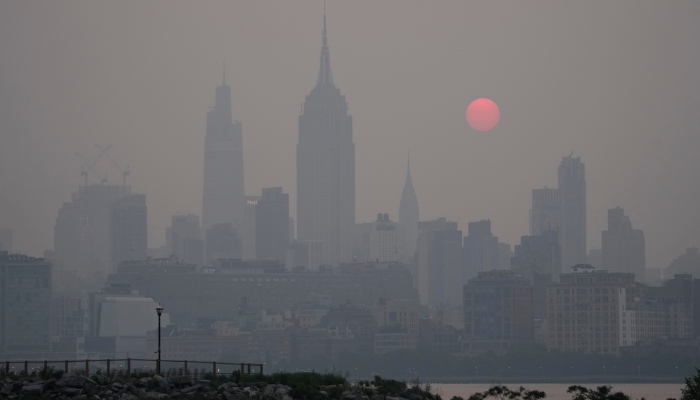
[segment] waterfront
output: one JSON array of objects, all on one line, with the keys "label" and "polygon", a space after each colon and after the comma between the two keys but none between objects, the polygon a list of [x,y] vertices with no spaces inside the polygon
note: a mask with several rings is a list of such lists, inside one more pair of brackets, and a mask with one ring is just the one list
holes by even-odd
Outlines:
[{"label": "waterfront", "polygon": [[[614,391],[620,391],[628,395],[633,399],[660,400],[665,400],[669,398],[674,398],[678,399],[682,393],[680,391],[684,384],[680,383],[573,383],[507,383],[503,385],[511,389],[516,389],[523,385],[524,389],[545,391],[547,400],[570,400],[572,396],[566,392],[569,386],[574,385],[579,385],[592,388],[604,385],[611,385]],[[431,384],[431,391],[438,394],[445,400],[449,400],[454,396],[459,396],[465,399],[477,392],[484,391],[497,384],[479,383],[471,383],[467,384]]]}]

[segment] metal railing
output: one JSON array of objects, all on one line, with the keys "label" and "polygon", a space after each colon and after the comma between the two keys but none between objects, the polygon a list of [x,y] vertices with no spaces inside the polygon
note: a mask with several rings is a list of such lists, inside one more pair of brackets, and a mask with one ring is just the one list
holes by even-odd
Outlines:
[{"label": "metal railing", "polygon": [[[93,359],[77,360],[9,361],[0,362],[0,374],[11,375],[27,375],[39,373],[43,371],[61,371],[68,373],[84,374],[86,378],[90,376],[91,367],[96,368],[96,371],[105,371],[108,375],[113,373],[130,377],[132,373],[156,371],[158,360],[133,358],[126,358],[122,359]],[[161,366],[166,375],[171,376],[181,375],[188,376],[193,376],[210,372],[215,375],[228,375],[237,372],[243,375],[263,374],[263,364],[257,363],[238,363],[207,361],[177,360],[164,360],[160,360]]]}]

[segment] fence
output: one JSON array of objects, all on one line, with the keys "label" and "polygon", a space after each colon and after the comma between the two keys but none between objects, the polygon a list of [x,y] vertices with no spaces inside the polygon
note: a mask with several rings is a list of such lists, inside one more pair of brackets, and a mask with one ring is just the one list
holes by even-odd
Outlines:
[{"label": "fence", "polygon": [[[115,373],[123,374],[130,378],[131,372],[168,371],[168,375],[193,375],[200,372],[205,373],[210,372],[216,375],[224,375],[238,372],[243,375],[263,374],[263,364],[245,363],[210,362],[185,360],[159,360],[148,359],[127,358],[123,359],[68,360],[20,361],[6,361],[0,363],[3,367],[0,372],[7,374],[28,375],[51,369],[67,373],[72,372],[90,377],[91,367],[97,370],[104,371],[108,374]],[[16,370],[15,365],[20,365]]]}]

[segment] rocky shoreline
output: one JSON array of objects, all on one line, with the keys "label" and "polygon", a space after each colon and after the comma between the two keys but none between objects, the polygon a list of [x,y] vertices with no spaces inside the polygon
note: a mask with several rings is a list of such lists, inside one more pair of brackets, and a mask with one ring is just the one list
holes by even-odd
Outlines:
[{"label": "rocky shoreline", "polygon": [[294,400],[298,399],[339,400],[436,400],[440,398],[415,388],[411,392],[393,393],[367,385],[354,385],[344,384],[295,387],[281,384],[262,382],[217,382],[220,380],[196,379],[186,376],[165,377],[154,375],[149,377],[131,378],[96,376],[91,379],[80,375],[66,374],[59,378],[43,379],[39,376],[7,376],[0,380],[0,399],[114,400],[156,399],[160,400],[175,399],[267,400]]}]

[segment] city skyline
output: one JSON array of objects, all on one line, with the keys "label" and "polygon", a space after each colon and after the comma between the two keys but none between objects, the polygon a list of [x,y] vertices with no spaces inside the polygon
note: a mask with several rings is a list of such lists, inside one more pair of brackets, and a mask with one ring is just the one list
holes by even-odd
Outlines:
[{"label": "city skyline", "polygon": [[[646,10],[630,10],[624,5],[577,5],[574,12],[540,5],[529,9],[480,4],[431,7],[411,2],[372,6],[365,1],[354,5],[330,2],[328,17],[334,33],[334,67],[354,119],[357,162],[357,222],[372,221],[378,209],[398,216],[397,201],[403,185],[405,150],[411,149],[413,182],[421,200],[421,220],[447,217],[464,230],[468,221],[492,219],[494,235],[513,245],[527,232],[531,188],[555,185],[557,160],[572,150],[587,164],[588,204],[588,247],[599,247],[607,209],[621,205],[647,235],[647,267],[664,267],[686,248],[700,244],[693,178],[698,171],[697,117],[688,112],[697,106],[697,77],[688,73],[698,59],[697,45],[683,40],[696,9],[683,2],[666,8],[651,4]],[[85,7],[102,26],[98,27],[70,14],[76,7],[2,5],[2,87],[12,89],[2,103],[21,110],[30,133],[8,139],[14,155],[3,152],[3,160],[16,168],[3,168],[2,183],[19,189],[3,198],[0,228],[14,228],[14,249],[36,255],[52,246],[51,228],[59,207],[80,184],[79,164],[72,154],[91,148],[96,143],[113,144],[113,155],[132,168],[131,185],[148,196],[150,247],[163,244],[163,232],[175,211],[198,212],[201,173],[202,135],[202,115],[211,101],[211,90],[220,79],[220,59],[229,59],[229,74],[238,117],[245,125],[247,194],[259,193],[262,187],[282,186],[294,200],[294,142],[299,100],[308,91],[317,59],[321,2],[275,8],[247,4],[238,16],[225,6],[206,11],[214,27],[189,41],[175,31],[172,43],[165,37],[151,37],[157,44],[178,46],[150,54],[145,46],[124,39],[165,25],[194,10],[183,3],[172,5],[171,13],[160,17],[145,12],[129,20],[126,6]],[[469,101],[481,95],[493,97],[502,108],[502,123],[489,134],[470,132],[462,115]],[[479,44],[473,38],[477,32],[495,32],[503,23],[528,41],[507,45],[508,34]],[[440,28],[426,34],[407,23],[415,19]],[[529,27],[556,16],[559,22],[540,33]],[[275,20],[300,26],[299,32],[274,30]],[[94,32],[95,43],[110,45],[98,52],[90,42],[77,46]],[[109,12],[133,23],[133,34],[128,32]],[[200,50],[206,35],[215,32],[215,44]],[[197,62],[174,63],[183,54],[191,54]],[[217,13],[233,18],[238,23],[229,28]],[[610,52],[623,46],[631,55],[625,58]],[[590,32],[583,27],[593,19],[600,24]],[[530,24],[518,27],[516,14]],[[56,15],[56,24],[47,23],[48,15]],[[547,35],[561,30],[561,40]],[[674,60],[663,65],[651,58]],[[3,108],[3,130],[9,124]],[[255,18],[269,23],[254,27]],[[366,29],[357,29],[358,20],[366,23]],[[541,103],[541,111],[525,103]],[[561,89],[545,84],[552,79]],[[220,36],[231,43],[223,47]]]}]

